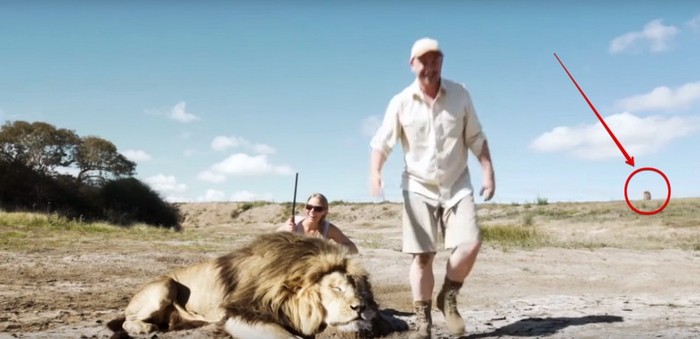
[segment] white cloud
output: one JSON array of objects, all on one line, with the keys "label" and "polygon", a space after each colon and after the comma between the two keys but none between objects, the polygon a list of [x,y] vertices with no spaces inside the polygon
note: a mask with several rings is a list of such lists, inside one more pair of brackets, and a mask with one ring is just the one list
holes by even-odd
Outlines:
[{"label": "white cloud", "polygon": [[216,173],[210,170],[206,170],[204,171],[199,173],[196,178],[200,180],[209,182],[214,183],[220,183],[225,181],[227,177],[219,173]]},{"label": "white cloud", "polygon": [[213,165],[208,169],[201,172],[197,175],[197,179],[214,183],[220,183],[225,181],[227,177],[234,176],[251,176],[274,175],[291,175],[292,169],[288,166],[280,166],[272,165],[268,160],[267,155],[264,154],[252,156],[244,153],[236,153],[228,157],[222,161]]},{"label": "white cloud", "polygon": [[185,123],[195,121],[200,119],[197,115],[190,113],[186,112],[186,104],[184,101],[176,104],[171,110],[169,117],[174,120]]},{"label": "white cloud", "polygon": [[201,202],[212,202],[233,201],[237,202],[250,201],[272,201],[273,198],[272,194],[268,193],[260,194],[247,191],[246,190],[234,192],[227,198],[225,193],[221,191],[212,189],[207,189],[204,195],[196,198],[196,201]]},{"label": "white cloud", "polygon": [[167,176],[162,174],[157,174],[157,175],[146,178],[143,180],[150,186],[155,190],[160,192],[167,193],[181,193],[187,191],[187,185],[178,183],[176,177],[171,175]]},{"label": "white cloud", "polygon": [[265,175],[269,174],[286,175],[293,173],[289,166],[275,166],[270,164],[265,154],[253,156],[243,153],[237,153],[230,156],[221,162],[216,164],[211,167],[211,170],[215,173],[231,176],[242,176]]},{"label": "white cloud", "polygon": [[700,100],[700,81],[693,83],[688,83],[677,88],[675,90],[664,86],[654,88],[651,92],[622,99],[616,102],[615,106],[621,110],[637,112],[655,110],[668,110],[687,109],[695,102]]},{"label": "white cloud", "polygon": [[216,151],[222,152],[230,148],[245,147],[255,153],[260,154],[272,154],[276,153],[276,149],[266,144],[262,143],[252,143],[246,139],[242,137],[232,136],[216,136],[211,143],[211,148]]},{"label": "white cloud", "polygon": [[120,152],[128,159],[135,162],[139,162],[150,161],[152,158],[152,156],[146,152],[142,150],[127,150],[123,152]]},{"label": "white cloud", "polygon": [[361,130],[363,135],[369,137],[373,137],[376,132],[380,126],[382,121],[381,118],[375,115],[373,115],[364,119],[362,123],[362,128]]},{"label": "white cloud", "polygon": [[259,154],[272,154],[276,153],[276,149],[266,144],[255,144],[253,147],[254,151]]},{"label": "white cloud", "polygon": [[[228,177],[239,176],[254,176],[277,175],[289,175],[294,172],[290,167],[285,165],[281,166],[271,164],[268,159],[267,154],[251,155],[244,153],[237,153],[229,156],[222,161],[211,166],[207,169],[199,173],[196,177],[199,180],[215,183],[225,182]],[[261,149],[269,152],[271,149]]]},{"label": "white cloud", "polygon": [[[170,112],[163,112],[163,110],[157,109],[144,109],[145,114],[149,115],[158,116],[166,116],[171,119],[181,122],[186,123],[198,120],[200,120],[200,117],[194,114],[187,112],[186,107],[186,102],[178,102],[172,109],[171,107]],[[190,132],[185,132],[181,136],[184,140],[190,137]]]},{"label": "white cloud", "polygon": [[229,148],[237,147],[248,144],[247,140],[243,138],[234,136],[216,136],[211,143],[211,148],[216,151],[223,151]]},{"label": "white cloud", "polygon": [[668,44],[672,38],[681,31],[675,26],[667,26],[662,23],[660,18],[646,24],[641,32],[630,32],[617,37],[611,41],[609,49],[610,53],[615,54],[625,52],[631,52],[638,51],[648,45],[649,50],[653,53],[666,51],[669,48]]},{"label": "white cloud", "polygon": [[272,201],[273,199],[272,194],[268,193],[261,194],[249,192],[250,191],[242,191],[234,192],[230,197],[229,201]]},{"label": "white cloud", "polygon": [[183,202],[187,203],[192,201],[191,200],[187,198],[180,196],[166,196],[164,199],[168,202],[173,203]]},{"label": "white cloud", "polygon": [[697,16],[687,22],[686,21],[686,25],[696,32],[700,32],[700,15],[697,15]]},{"label": "white cloud", "polygon": [[[696,117],[664,117],[658,116],[640,117],[627,112],[611,115],[605,119],[606,123],[613,132],[630,156],[638,156],[655,153],[661,150],[671,141],[700,131],[700,120]],[[594,124],[571,127],[558,127],[537,137],[530,145],[531,149],[541,152],[567,152],[579,158],[590,160],[597,160],[614,158],[618,157],[622,158],[622,154],[600,122]]]},{"label": "white cloud", "polygon": [[206,191],[204,196],[198,196],[196,200],[200,202],[221,201],[225,201],[225,193],[217,190],[210,189],[206,190]]}]

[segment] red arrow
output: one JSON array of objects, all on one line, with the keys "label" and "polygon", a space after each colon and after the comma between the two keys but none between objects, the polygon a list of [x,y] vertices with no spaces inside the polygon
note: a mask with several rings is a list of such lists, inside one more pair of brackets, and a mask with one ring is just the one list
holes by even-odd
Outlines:
[{"label": "red arrow", "polygon": [[633,167],[635,167],[634,158],[629,155],[619,141],[615,136],[588,98],[580,87],[563,63],[559,58],[555,52],[554,55],[563,68],[575,85],[597,117],[611,137],[626,159],[626,163]]}]

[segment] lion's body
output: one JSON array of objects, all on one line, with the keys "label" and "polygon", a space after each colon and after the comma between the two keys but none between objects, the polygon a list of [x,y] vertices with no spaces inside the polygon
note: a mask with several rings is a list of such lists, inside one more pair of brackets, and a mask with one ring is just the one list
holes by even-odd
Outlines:
[{"label": "lion's body", "polygon": [[125,321],[123,327],[129,334],[142,334],[162,330],[168,330],[178,326],[173,323],[173,312],[177,312],[177,314],[182,321],[201,321],[210,323],[220,321],[225,315],[225,310],[220,306],[224,296],[224,289],[218,278],[219,273],[217,269],[215,259],[205,262],[178,269],[143,286],[140,291],[136,293],[125,310]]},{"label": "lion's body", "polygon": [[215,259],[176,270],[145,285],[132,299],[125,311],[125,319],[122,327],[130,334],[136,335],[182,327],[182,323],[197,324],[216,323],[225,324],[225,330],[234,337],[247,338],[246,333],[255,333],[255,337],[312,337],[322,331],[327,325],[359,327],[368,326],[377,311],[366,271],[342,248],[324,240],[285,232],[275,232],[257,237],[251,242],[228,254]]}]

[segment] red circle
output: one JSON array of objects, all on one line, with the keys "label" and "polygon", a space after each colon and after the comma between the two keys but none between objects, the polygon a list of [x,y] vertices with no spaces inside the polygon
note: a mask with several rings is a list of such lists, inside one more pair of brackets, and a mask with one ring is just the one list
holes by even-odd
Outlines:
[{"label": "red circle", "polygon": [[[636,170],[632,172],[625,182],[624,191],[624,195],[627,205],[635,212],[642,215],[653,215],[658,213],[665,209],[668,204],[670,200],[671,194],[671,186],[669,180],[665,174],[661,171],[655,168],[651,167],[644,167]],[[652,171],[657,173],[662,176],[666,183],[667,187],[667,196],[663,205],[656,210],[648,211],[643,211],[638,209],[633,206],[628,197],[628,185],[632,177],[638,173],[644,171]]]}]

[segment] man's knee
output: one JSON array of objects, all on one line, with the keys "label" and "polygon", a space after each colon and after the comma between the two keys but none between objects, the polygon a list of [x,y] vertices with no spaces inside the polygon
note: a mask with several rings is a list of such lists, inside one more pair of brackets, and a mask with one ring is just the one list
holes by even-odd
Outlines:
[{"label": "man's knee", "polygon": [[433,259],[435,255],[436,254],[431,252],[429,253],[425,253],[415,254],[414,257],[414,261],[422,268],[423,268],[432,264]]},{"label": "man's knee", "polygon": [[472,255],[477,253],[480,249],[481,245],[481,241],[479,240],[474,240],[476,241],[471,241],[462,243],[455,247],[452,252],[464,257]]}]

